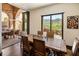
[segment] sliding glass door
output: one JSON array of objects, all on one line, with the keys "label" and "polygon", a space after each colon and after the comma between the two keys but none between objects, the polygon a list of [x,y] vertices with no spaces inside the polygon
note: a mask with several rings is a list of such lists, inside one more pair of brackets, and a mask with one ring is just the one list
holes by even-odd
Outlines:
[{"label": "sliding glass door", "polygon": [[50,30],[50,16],[44,16],[43,19],[43,30],[46,29]]},{"label": "sliding glass door", "polygon": [[45,15],[42,16],[42,20],[41,25],[42,23],[41,28],[42,30],[47,29],[50,31],[51,30],[55,31],[54,32],[54,36],[58,37],[59,38],[63,38],[63,13],[59,13],[55,14]]},{"label": "sliding glass door", "polygon": [[57,14],[55,15],[51,15],[51,25],[52,25],[51,29],[54,31],[54,35],[59,38],[62,38],[62,29],[63,31],[62,26],[63,28],[62,23],[62,14]]}]

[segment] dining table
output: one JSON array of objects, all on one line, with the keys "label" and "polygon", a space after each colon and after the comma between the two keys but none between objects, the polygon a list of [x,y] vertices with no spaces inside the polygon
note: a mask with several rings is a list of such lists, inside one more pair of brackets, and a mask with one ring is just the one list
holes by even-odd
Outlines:
[{"label": "dining table", "polygon": [[25,36],[28,37],[28,41],[32,42],[33,44],[33,40],[34,38],[37,39],[45,41],[45,45],[46,47],[51,49],[55,52],[59,53],[60,55],[64,55],[68,52],[67,51],[65,40],[61,39],[53,38],[41,37],[37,35],[32,34],[28,35],[26,33],[22,33],[24,34],[21,34],[21,36]]}]

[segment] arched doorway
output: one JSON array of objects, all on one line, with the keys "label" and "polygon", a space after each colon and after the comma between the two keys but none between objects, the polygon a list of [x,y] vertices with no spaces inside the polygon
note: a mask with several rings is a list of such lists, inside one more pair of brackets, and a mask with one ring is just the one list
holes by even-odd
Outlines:
[{"label": "arched doorway", "polygon": [[2,24],[2,30],[8,29],[9,27],[9,16],[6,14],[8,13],[2,12],[2,20],[1,18]]},{"label": "arched doorway", "polygon": [[19,30],[22,31],[22,12],[23,11],[19,10],[16,15],[15,20],[15,30]]}]

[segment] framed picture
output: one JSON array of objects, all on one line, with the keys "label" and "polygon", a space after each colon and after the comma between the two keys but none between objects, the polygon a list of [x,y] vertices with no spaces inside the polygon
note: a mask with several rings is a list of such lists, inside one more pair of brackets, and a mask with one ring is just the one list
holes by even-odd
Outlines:
[{"label": "framed picture", "polygon": [[78,26],[79,18],[78,16],[68,16],[67,19],[67,28],[72,29],[78,29],[79,25]]}]

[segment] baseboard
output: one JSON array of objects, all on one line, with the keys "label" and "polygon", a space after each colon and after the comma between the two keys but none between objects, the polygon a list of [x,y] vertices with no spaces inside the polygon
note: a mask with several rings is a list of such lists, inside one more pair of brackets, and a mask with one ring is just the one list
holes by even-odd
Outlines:
[{"label": "baseboard", "polygon": [[2,52],[1,51],[0,56],[2,56]]},{"label": "baseboard", "polygon": [[66,45],[67,48],[71,50],[72,50],[72,46]]},{"label": "baseboard", "polygon": [[[72,50],[72,46],[66,45],[67,48],[71,50]],[[79,47],[78,50],[79,52]]]}]

